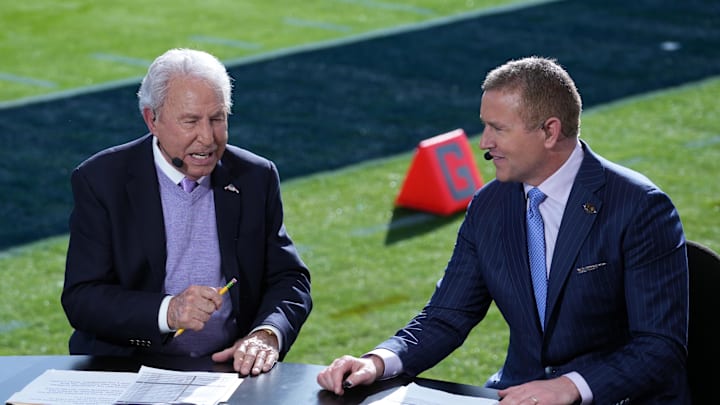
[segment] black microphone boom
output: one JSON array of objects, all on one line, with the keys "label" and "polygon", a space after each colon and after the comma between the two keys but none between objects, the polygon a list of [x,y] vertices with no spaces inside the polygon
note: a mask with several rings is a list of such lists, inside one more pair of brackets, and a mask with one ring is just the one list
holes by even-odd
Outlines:
[{"label": "black microphone boom", "polygon": [[484,155],[484,159],[489,161],[490,160],[494,159],[493,158],[489,151],[486,151]]},{"label": "black microphone boom", "polygon": [[170,156],[161,144],[158,141],[158,146],[162,153],[164,153],[167,157],[171,159],[171,163],[177,168],[179,169],[183,167],[184,163],[182,159],[178,157],[170,157]]}]

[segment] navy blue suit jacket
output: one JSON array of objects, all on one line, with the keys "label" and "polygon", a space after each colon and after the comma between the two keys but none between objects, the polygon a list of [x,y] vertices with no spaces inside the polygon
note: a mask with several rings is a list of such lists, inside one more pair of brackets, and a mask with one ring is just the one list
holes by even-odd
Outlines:
[{"label": "navy blue suit jacket", "polygon": [[[69,344],[70,354],[125,355],[138,351],[161,352],[168,334],[161,334],[158,327],[158,312],[163,297],[166,257],[166,239],[158,181],[152,150],[152,134],[101,152],[85,161],[74,170],[71,180],[75,203],[70,219],[70,236],[62,301],[68,320],[75,330]],[[226,279],[237,278],[238,282],[229,292],[238,328],[237,338],[244,336],[253,328],[262,324],[276,326],[283,338],[282,358],[295,340],[312,307],[309,271],[299,256],[284,226],[278,171],[272,162],[242,149],[229,145],[211,176],[221,259],[221,270]],[[225,189],[232,184],[238,192]]]},{"label": "navy blue suit jacket", "polygon": [[522,184],[492,181],[478,191],[469,205],[450,261],[429,303],[406,327],[380,346],[399,354],[406,373],[415,375],[433,366],[461,345],[473,327],[483,319],[493,299],[509,326],[510,338],[504,367],[487,383],[489,387],[504,388],[533,380],[557,377],[571,371],[580,372],[592,390],[596,403],[653,403],[684,404],[689,402],[685,364],[688,316],[688,273],[684,234],[678,214],[670,199],[644,176],[603,159],[595,154],[583,143],[585,156],[572,188],[561,223],[551,266],[544,333],[541,329],[536,309],[527,255],[525,221],[526,203]]}]

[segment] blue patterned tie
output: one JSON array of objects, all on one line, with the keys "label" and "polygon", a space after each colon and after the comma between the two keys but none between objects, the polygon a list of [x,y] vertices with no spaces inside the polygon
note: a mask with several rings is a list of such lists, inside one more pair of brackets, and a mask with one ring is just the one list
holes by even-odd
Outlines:
[{"label": "blue patterned tie", "polygon": [[546,195],[537,188],[533,188],[528,192],[529,204],[527,212],[527,219],[526,223],[527,227],[528,255],[536,303],[542,328],[544,329],[545,308],[547,291],[546,252],[544,229],[544,223],[538,207],[545,200]]}]

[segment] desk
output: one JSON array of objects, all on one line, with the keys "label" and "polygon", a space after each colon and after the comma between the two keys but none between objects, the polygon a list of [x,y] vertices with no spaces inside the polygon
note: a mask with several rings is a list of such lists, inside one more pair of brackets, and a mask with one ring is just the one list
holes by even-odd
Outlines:
[{"label": "desk", "polygon": [[[350,389],[342,398],[321,389],[316,380],[316,376],[325,366],[279,362],[271,372],[255,377],[247,377],[229,400],[228,404],[286,404],[351,405],[360,404],[369,396],[407,384],[412,380],[399,378]],[[232,372],[232,365],[214,363],[210,358],[145,357],[141,358],[129,357],[61,356],[0,356],[0,400],[5,400],[48,369],[103,371],[126,371],[137,372],[141,365],[179,371],[201,371]],[[496,390],[487,388],[420,378],[416,378],[414,382],[425,387],[438,389],[458,394],[490,398],[497,398]]]}]

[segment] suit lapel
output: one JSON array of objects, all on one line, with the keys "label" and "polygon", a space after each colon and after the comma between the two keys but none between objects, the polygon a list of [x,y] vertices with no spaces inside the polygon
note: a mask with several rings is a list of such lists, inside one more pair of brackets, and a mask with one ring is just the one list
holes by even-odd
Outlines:
[{"label": "suit lapel", "polygon": [[151,271],[152,284],[160,286],[164,284],[166,256],[166,242],[163,215],[157,175],[152,149],[152,135],[148,135],[146,139],[137,146],[137,153],[132,154],[140,157],[128,165],[128,180],[126,186],[127,196],[132,210],[132,214],[136,219],[136,223],[139,228],[137,233],[143,240],[142,245],[146,251]]},{"label": "suit lapel", "polygon": [[597,217],[596,213],[602,208],[602,201],[596,191],[605,184],[604,170],[600,162],[583,141],[585,156],[570,193],[559,230],[551,265],[550,277],[547,298],[547,313],[550,319],[556,305],[562,289],[573,268],[577,256],[581,247],[584,243]]},{"label": "suit lapel", "polygon": [[[231,168],[223,161],[219,161],[211,176],[211,184],[214,195],[217,228],[221,259],[221,266],[223,274],[227,280],[243,275],[238,267],[237,241],[240,227],[243,189],[239,180],[231,174]],[[242,280],[238,280],[240,288],[230,290],[234,309],[239,307],[239,296],[238,291],[242,289],[245,284]]]}]

